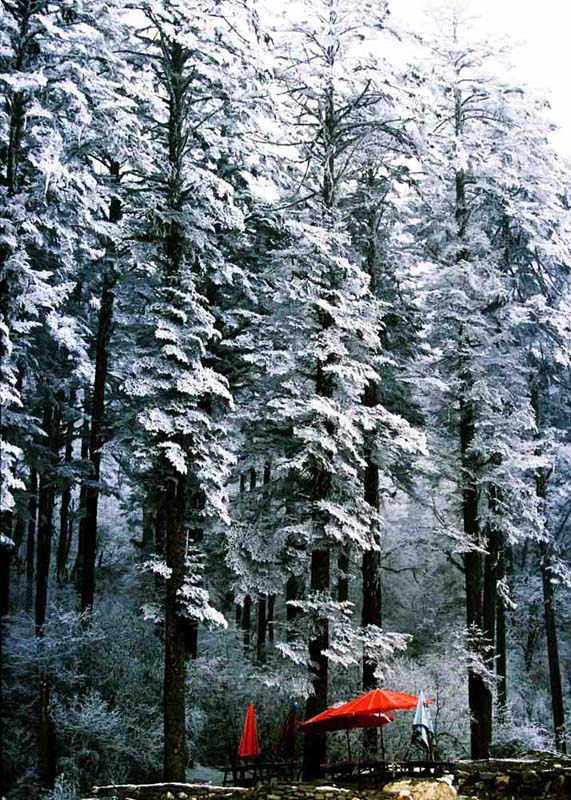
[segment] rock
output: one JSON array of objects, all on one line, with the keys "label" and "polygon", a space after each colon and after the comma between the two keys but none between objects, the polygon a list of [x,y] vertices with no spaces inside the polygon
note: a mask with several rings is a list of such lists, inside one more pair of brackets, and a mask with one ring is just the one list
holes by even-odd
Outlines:
[{"label": "rock", "polygon": [[522,783],[528,787],[532,786],[536,786],[540,784],[541,780],[537,772],[533,770],[523,772],[522,779]]},{"label": "rock", "polygon": [[456,790],[445,782],[436,780],[416,779],[406,779],[404,780],[395,780],[384,787],[384,792],[388,794],[396,795],[397,800],[455,800],[457,796]]},{"label": "rock", "polygon": [[551,793],[559,795],[563,794],[565,787],[565,776],[562,774],[558,774],[552,779],[550,789]]},{"label": "rock", "polygon": [[184,792],[179,792],[178,795],[179,800],[188,800],[188,795]]},{"label": "rock", "polygon": [[502,774],[504,775],[499,775],[495,776],[494,784],[496,789],[500,791],[507,791],[511,782],[510,776],[506,774]]}]

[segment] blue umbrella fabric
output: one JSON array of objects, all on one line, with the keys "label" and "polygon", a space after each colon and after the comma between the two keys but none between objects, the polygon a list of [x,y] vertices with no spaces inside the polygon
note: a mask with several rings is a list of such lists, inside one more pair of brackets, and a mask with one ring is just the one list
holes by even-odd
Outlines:
[{"label": "blue umbrella fabric", "polygon": [[423,748],[431,755],[435,736],[434,728],[428,704],[426,702],[422,689],[419,693],[413,725],[412,742]]}]

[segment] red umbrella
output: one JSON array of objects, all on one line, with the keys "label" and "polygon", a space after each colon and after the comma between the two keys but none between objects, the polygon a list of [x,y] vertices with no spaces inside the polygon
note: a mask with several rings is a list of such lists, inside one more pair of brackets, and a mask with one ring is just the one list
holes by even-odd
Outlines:
[{"label": "red umbrella", "polygon": [[418,700],[416,696],[383,689],[375,689],[348,702],[336,707],[330,708],[300,725],[300,730],[306,733],[320,733],[328,731],[356,728],[381,727],[381,745],[384,758],[384,746],[381,726],[393,720],[386,712],[395,710],[415,708]]},{"label": "red umbrella", "polygon": [[256,757],[259,753],[259,749],[256,726],[254,707],[251,702],[248,706],[244,721],[238,752],[239,758],[249,758]]},{"label": "red umbrella", "polygon": [[391,721],[386,712],[403,709],[415,708],[418,700],[417,696],[381,689],[374,689],[344,704],[330,708],[320,714],[305,722],[300,726],[300,730],[335,730],[365,727],[377,727]]},{"label": "red umbrella", "polygon": [[394,720],[394,716],[388,715],[383,713],[375,714],[370,714],[358,713],[349,715],[337,713],[348,704],[342,704],[344,705],[330,708],[303,723],[298,727],[304,732],[311,732],[318,733],[328,731],[348,730],[355,728],[360,728],[379,727],[388,723]]}]

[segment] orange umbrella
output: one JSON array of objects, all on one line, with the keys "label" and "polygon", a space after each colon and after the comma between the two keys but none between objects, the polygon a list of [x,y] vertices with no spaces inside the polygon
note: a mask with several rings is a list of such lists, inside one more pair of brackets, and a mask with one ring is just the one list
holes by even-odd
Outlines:
[{"label": "orange umbrella", "polygon": [[239,758],[249,758],[256,757],[259,753],[259,749],[255,718],[254,707],[251,702],[247,709],[244,721],[238,752]]}]

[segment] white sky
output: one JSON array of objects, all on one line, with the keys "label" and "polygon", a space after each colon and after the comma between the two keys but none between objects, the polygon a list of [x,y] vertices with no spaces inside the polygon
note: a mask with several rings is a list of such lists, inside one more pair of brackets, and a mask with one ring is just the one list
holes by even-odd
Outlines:
[{"label": "white sky", "polygon": [[[571,0],[467,0],[466,6],[480,16],[482,30],[503,38],[507,38],[515,44],[513,60],[518,75],[536,89],[546,90],[552,106],[553,119],[561,129],[553,140],[560,151],[571,156]],[[431,7],[427,0],[393,0],[389,5],[393,22],[400,22],[421,32],[424,26],[424,9]]]}]

